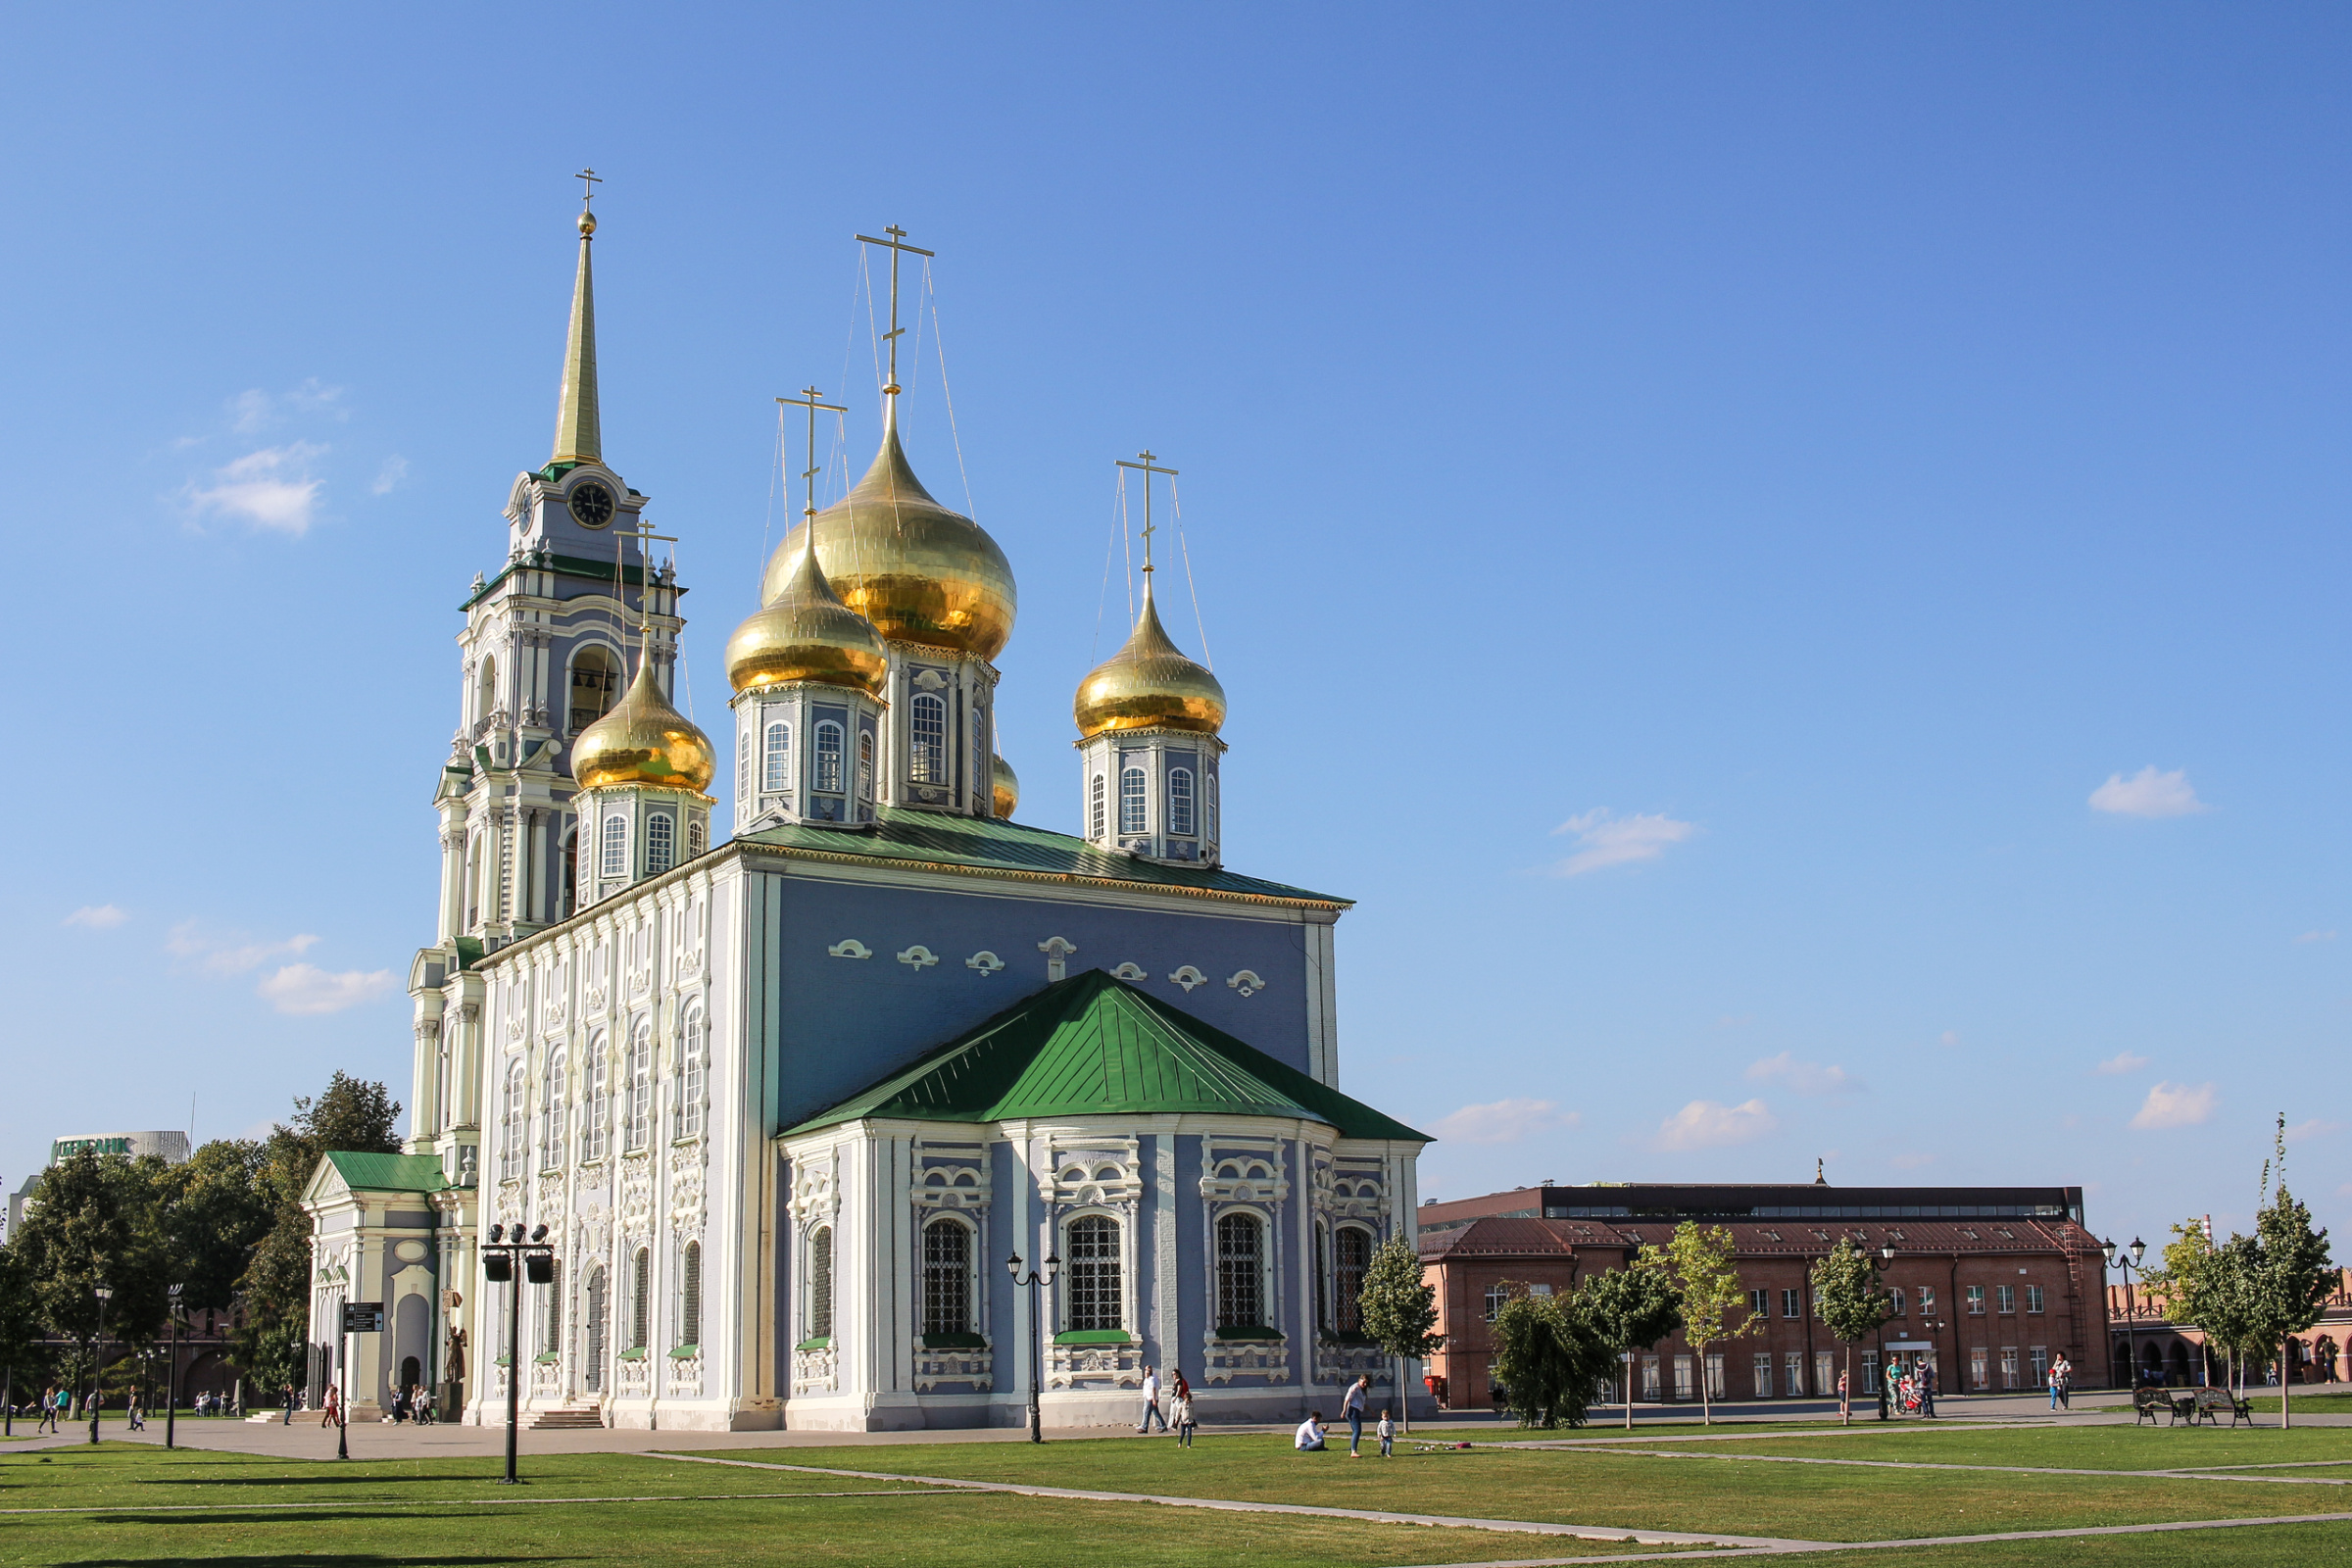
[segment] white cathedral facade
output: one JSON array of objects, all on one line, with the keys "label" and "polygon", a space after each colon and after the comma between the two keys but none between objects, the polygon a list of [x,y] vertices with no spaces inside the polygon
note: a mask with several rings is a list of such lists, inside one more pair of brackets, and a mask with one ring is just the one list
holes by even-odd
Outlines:
[{"label": "white cathedral facade", "polygon": [[[363,1412],[411,1386],[437,1389],[446,1417],[499,1423],[515,1378],[525,1419],[661,1428],[881,1430],[1022,1423],[1034,1377],[1049,1425],[1133,1423],[1145,1365],[1189,1378],[1204,1422],[1298,1418],[1364,1372],[1385,1385],[1394,1370],[1361,1335],[1355,1296],[1373,1247],[1413,1233],[1420,1134],[1341,1093],[1332,937],[1347,901],[1231,872],[1221,857],[1224,691],[1166,637],[1150,595],[1129,642],[1078,687],[1079,838],[1015,822],[1017,784],[994,748],[997,667],[1017,609],[1011,566],[984,530],[930,497],[907,465],[889,385],[880,451],[864,479],[777,547],[757,612],[727,642],[734,744],[718,747],[672,705],[682,586],[640,546],[646,498],[605,463],[598,413],[590,217],[584,214],[554,460],[514,482],[504,564],[465,601],[459,728],[434,792],[442,854],[437,934],[415,957],[412,1125],[404,1154],[329,1153],[315,1174],[314,1385],[341,1379]],[[477,1249],[492,1227],[544,1228],[557,1264],[548,1283],[485,1281]],[[344,1302],[383,1300],[385,1331],[341,1338]],[[713,779],[731,765],[732,818],[714,823]]]}]

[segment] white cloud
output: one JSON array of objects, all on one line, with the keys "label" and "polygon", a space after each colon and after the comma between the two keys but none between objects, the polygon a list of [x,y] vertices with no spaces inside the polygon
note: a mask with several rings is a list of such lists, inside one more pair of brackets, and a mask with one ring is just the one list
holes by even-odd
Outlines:
[{"label": "white cloud", "polygon": [[129,917],[125,911],[113,904],[79,907],[64,918],[62,924],[97,930],[112,929],[124,923]]},{"label": "white cloud", "polygon": [[2149,1065],[2149,1058],[2125,1051],[2098,1063],[2094,1071],[2103,1075],[2123,1075],[2137,1071]]},{"label": "white cloud", "polygon": [[1746,1071],[1745,1077],[1752,1082],[1782,1082],[1802,1095],[1827,1095],[1857,1092],[1867,1087],[1840,1066],[1794,1060],[1792,1052],[1785,1051],[1776,1055],[1755,1061]]},{"label": "white cloud", "polygon": [[2207,811],[2211,807],[2198,799],[2182,768],[2161,774],[2152,763],[2129,779],[2117,772],[2089,795],[2088,804],[2094,810],[2149,818],[2174,817]]},{"label": "white cloud", "polygon": [[1659,813],[1640,813],[1617,819],[1604,807],[1574,816],[1553,830],[1554,835],[1574,834],[1577,851],[1551,867],[1553,874],[1567,878],[1610,866],[1658,858],[1670,845],[1685,842],[1696,833],[1696,825]]},{"label": "white cloud", "polygon": [[1939,1044],[1945,1047],[1957,1047],[1960,1043],[1962,1037],[1955,1031],[1946,1030],[1939,1036]]},{"label": "white cloud", "polygon": [[1650,1146],[1661,1152],[1727,1147],[1746,1143],[1777,1130],[1778,1123],[1761,1100],[1752,1100],[1736,1106],[1703,1100],[1691,1102],[1662,1122]]},{"label": "white cloud", "polygon": [[2284,1132],[2285,1141],[2294,1143],[2342,1131],[2345,1123],[2316,1118],[2287,1126]]},{"label": "white cloud", "polygon": [[335,1012],[378,999],[391,991],[395,982],[390,970],[327,972],[306,962],[281,967],[257,985],[255,994],[272,1003],[278,1011],[291,1014],[318,1014]]},{"label": "white cloud", "polygon": [[2310,944],[2334,941],[2338,935],[2334,929],[2307,931],[2293,939],[2296,944]]},{"label": "white cloud", "polygon": [[2211,1082],[2196,1087],[2161,1081],[2150,1089],[2142,1105],[2130,1124],[2135,1130],[2159,1130],[2198,1125],[2208,1121],[2218,1104],[2218,1087]]},{"label": "white cloud", "polygon": [[1493,1102],[1465,1105],[1437,1121],[1434,1131],[1441,1140],[1492,1145],[1517,1142],[1536,1133],[1578,1125],[1582,1118],[1578,1112],[1560,1112],[1553,1101],[1528,1099],[1506,1099]]},{"label": "white cloud", "polygon": [[228,402],[234,430],[248,435],[270,427],[288,415],[324,416],[347,420],[350,412],[341,403],[343,388],[326,386],[312,376],[288,393],[274,396],[256,388],[242,393]]},{"label": "white cloud", "polygon": [[299,956],[319,940],[316,935],[300,934],[278,942],[256,942],[245,933],[207,933],[193,920],[174,926],[167,937],[166,950],[172,956],[189,960],[207,975],[223,976],[247,972],[277,956]]},{"label": "white cloud", "polygon": [[410,463],[405,457],[394,455],[385,460],[370,487],[371,494],[379,497],[389,494],[404,481],[410,470]]},{"label": "white cloud", "polygon": [[311,465],[328,450],[325,446],[297,441],[281,447],[266,448],[239,458],[217,470],[209,487],[191,481],[186,496],[199,514],[218,514],[240,518],[256,527],[301,537],[311,525],[318,494],[323,482],[311,473]]}]

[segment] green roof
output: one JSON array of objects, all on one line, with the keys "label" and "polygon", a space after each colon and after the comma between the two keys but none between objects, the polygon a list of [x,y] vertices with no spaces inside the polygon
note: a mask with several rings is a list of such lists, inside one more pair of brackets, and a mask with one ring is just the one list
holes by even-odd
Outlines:
[{"label": "green roof", "polygon": [[323,1157],[334,1166],[347,1185],[354,1190],[381,1191],[437,1192],[450,1185],[439,1156],[355,1152],[327,1152]]},{"label": "green roof", "polygon": [[789,852],[927,864],[1053,880],[1109,882],[1257,901],[1311,904],[1345,909],[1352,901],[1219,869],[1166,865],[1097,848],[1086,840],[1004,819],[971,817],[911,808],[884,808],[877,824],[867,828],[792,824],[738,835],[736,843],[767,846]]},{"label": "green roof", "polygon": [[790,1136],[867,1117],[967,1122],[1083,1114],[1209,1113],[1306,1119],[1330,1124],[1345,1138],[1429,1142],[1426,1136],[1201,1021],[1098,969],[1056,982],[864,1091],[789,1130]]}]

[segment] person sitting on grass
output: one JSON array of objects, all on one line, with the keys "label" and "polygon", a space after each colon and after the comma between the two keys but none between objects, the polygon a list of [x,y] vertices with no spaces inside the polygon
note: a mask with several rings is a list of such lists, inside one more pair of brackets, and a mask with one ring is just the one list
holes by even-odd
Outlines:
[{"label": "person sitting on grass", "polygon": [[1320,1414],[1310,1414],[1296,1431],[1294,1446],[1297,1451],[1321,1451],[1325,1449],[1324,1422]]}]

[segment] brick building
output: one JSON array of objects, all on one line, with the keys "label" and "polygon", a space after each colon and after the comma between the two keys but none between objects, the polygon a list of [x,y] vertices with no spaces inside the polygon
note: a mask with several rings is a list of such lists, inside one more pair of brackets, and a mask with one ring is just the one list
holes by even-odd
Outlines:
[{"label": "brick building", "polygon": [[[2135,1358],[2139,1380],[2179,1387],[2226,1383],[2230,1379],[2227,1349],[2208,1346],[2204,1330],[2191,1320],[2175,1317],[2166,1292],[2134,1283],[2107,1287],[2112,1379],[2119,1387],[2132,1380]],[[2347,1371],[2347,1348],[2352,1348],[2352,1270],[2337,1270],[2334,1287],[2318,1322],[2292,1340],[2293,1383],[2329,1384],[2340,1382]],[[2277,1347],[2249,1370],[2249,1381],[2263,1382],[2275,1375]]]},{"label": "brick building", "polygon": [[2107,1374],[2108,1314],[2100,1245],[2083,1226],[2080,1188],[1837,1188],[1818,1184],[1764,1186],[1652,1185],[1529,1188],[1419,1208],[1419,1255],[1436,1291],[1446,1346],[1428,1364],[1451,1409],[1493,1408],[1492,1316],[1514,1290],[1565,1293],[1589,1274],[1623,1265],[1642,1244],[1662,1246],[1684,1220],[1728,1227],[1761,1332],[1711,1347],[1702,1367],[1680,1336],[1637,1355],[1635,1397],[1654,1401],[1697,1400],[1701,1375],[1718,1399],[1834,1396],[1843,1348],[1811,1312],[1807,1270],[1842,1235],[1878,1253],[1894,1308],[1881,1335],[1852,1348],[1857,1396],[1875,1396],[1882,1364],[1928,1362],[1946,1393],[2036,1388],[2061,1352],[2075,1364],[2077,1386],[2098,1386]]}]

